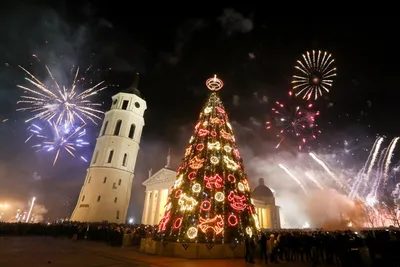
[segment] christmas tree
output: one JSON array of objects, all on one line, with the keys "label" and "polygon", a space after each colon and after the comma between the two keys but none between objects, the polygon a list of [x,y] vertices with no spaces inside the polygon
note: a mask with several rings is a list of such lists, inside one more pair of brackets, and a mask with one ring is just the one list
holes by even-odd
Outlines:
[{"label": "christmas tree", "polygon": [[177,177],[165,208],[165,213],[159,224],[159,235],[164,240],[183,242],[206,242],[221,243],[242,242],[246,236],[256,234],[259,227],[258,219],[250,198],[250,189],[240,154],[235,141],[233,130],[223,105],[217,93],[223,86],[223,82],[215,76],[206,81],[206,85],[212,92],[203,108],[185,153],[183,161],[177,171]]}]

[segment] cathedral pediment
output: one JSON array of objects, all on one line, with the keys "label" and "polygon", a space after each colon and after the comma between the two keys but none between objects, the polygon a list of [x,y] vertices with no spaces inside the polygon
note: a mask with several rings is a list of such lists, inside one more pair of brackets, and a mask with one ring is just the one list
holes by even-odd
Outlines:
[{"label": "cathedral pediment", "polygon": [[151,186],[149,185],[164,183],[174,181],[176,180],[176,171],[171,170],[166,168],[162,168],[157,172],[145,181],[143,183],[144,186]]}]

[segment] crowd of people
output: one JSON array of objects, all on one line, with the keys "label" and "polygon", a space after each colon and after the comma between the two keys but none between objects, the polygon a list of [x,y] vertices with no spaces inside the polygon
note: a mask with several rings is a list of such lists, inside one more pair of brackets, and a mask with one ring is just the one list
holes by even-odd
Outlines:
[{"label": "crowd of people", "polygon": [[325,265],[348,266],[400,266],[400,260],[396,253],[400,248],[400,231],[395,229],[363,230],[358,232],[349,230],[329,232],[320,230],[309,231],[299,230],[284,230],[277,232],[263,232],[260,237],[246,238],[246,261],[252,263],[258,261],[268,263],[286,261],[286,262],[295,261],[309,262],[311,266]]},{"label": "crowd of people", "polygon": [[22,236],[37,235],[56,238],[61,237],[70,238],[76,240],[86,240],[96,242],[105,242],[113,246],[129,246],[140,245],[141,238],[153,236],[157,228],[152,226],[142,225],[136,225],[130,224],[126,225],[103,223],[87,223],[69,222],[49,224],[33,223],[20,223],[0,223],[0,236]]},{"label": "crowd of people", "polygon": [[[326,265],[349,266],[400,266],[400,258],[395,254],[400,248],[400,232],[396,229],[352,231],[338,231],[330,232],[319,230],[282,230],[275,232],[264,231],[260,235],[247,238],[245,243],[246,251],[246,261],[250,263],[259,262],[264,263],[297,261],[310,263],[310,266]],[[105,242],[113,246],[139,246],[142,238],[155,236],[157,230],[157,226],[135,225],[123,225],[103,223],[86,223],[66,222],[57,224],[0,223],[0,236],[22,236],[37,235],[56,238],[61,237],[70,238],[76,240],[86,240],[96,242]]]}]

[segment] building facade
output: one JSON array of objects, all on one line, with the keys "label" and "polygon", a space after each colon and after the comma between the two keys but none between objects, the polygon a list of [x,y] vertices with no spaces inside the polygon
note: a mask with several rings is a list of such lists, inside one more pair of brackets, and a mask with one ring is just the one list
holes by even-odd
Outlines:
[{"label": "building facade", "polygon": [[136,84],[121,92],[113,96],[111,109],[105,113],[104,120],[96,144],[90,165],[75,208],[71,217],[71,221],[92,222],[97,222],[106,221],[114,223],[125,223],[130,202],[131,192],[134,176],[134,171],[139,150],[142,131],[145,123],[143,116],[147,106],[145,101],[141,97]]}]

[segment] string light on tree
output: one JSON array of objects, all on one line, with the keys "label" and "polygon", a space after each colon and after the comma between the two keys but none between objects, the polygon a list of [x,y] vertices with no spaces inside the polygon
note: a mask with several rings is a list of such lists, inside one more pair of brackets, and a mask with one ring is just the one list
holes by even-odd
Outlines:
[{"label": "string light on tree", "polygon": [[247,178],[244,172],[243,163],[236,145],[233,131],[226,111],[217,93],[224,85],[221,79],[214,76],[206,81],[206,85],[211,93],[205,105],[201,110],[199,118],[196,124],[182,163],[177,170],[177,178],[169,199],[171,207],[168,214],[167,210],[162,220],[159,234],[161,239],[167,241],[190,242],[223,243],[242,242],[251,229],[251,236],[257,232],[258,218],[253,216],[254,208],[251,202]]}]

